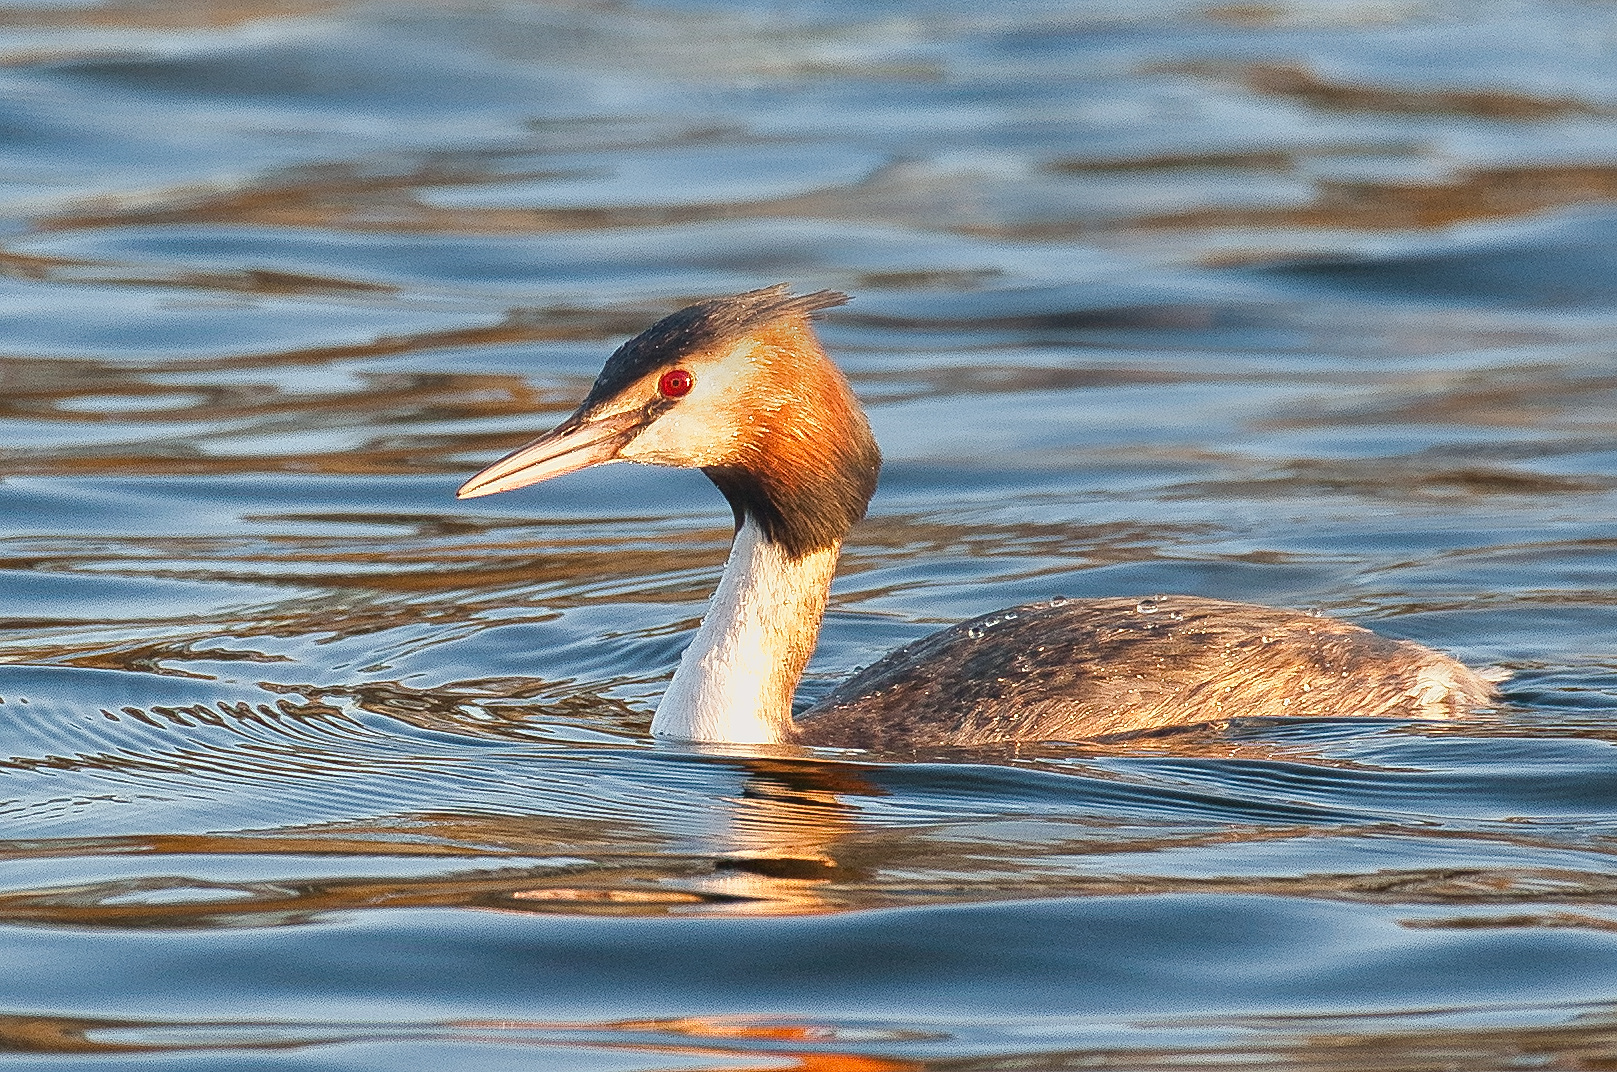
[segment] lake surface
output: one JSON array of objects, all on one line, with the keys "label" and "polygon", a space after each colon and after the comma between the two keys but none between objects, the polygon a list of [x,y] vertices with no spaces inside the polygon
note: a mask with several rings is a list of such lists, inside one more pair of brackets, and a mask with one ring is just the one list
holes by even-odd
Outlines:
[{"label": "lake surface", "polygon": [[[1612,1068],[1617,1041],[1617,8],[1601,3],[815,3],[36,2],[0,5],[0,1040],[6,1068],[189,1070],[902,1070]],[[870,516],[851,536],[804,700],[901,642],[964,617],[1039,598],[1179,592],[1319,609],[1510,672],[1502,709],[1459,723],[1247,719],[1162,739],[914,756],[684,748],[648,739],[649,713],[703,609],[730,539],[728,508],[700,474],[618,466],[471,503],[452,499],[463,478],[570,412],[614,346],[688,300],[782,282],[854,294],[821,331],[867,405],[888,460]]]}]

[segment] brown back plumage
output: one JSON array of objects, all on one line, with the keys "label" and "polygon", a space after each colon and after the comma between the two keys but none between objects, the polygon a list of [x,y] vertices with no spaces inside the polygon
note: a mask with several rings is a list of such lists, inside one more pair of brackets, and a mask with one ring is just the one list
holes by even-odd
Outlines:
[{"label": "brown back plumage", "polygon": [[1432,718],[1454,717],[1493,701],[1493,685],[1460,663],[1411,642],[1384,638],[1347,622],[1288,610],[1184,596],[1150,599],[1059,600],[1000,611],[923,637],[857,674],[806,713],[798,725],[802,743],[887,750],[1034,740],[1075,740],[1246,716],[1362,716]]}]

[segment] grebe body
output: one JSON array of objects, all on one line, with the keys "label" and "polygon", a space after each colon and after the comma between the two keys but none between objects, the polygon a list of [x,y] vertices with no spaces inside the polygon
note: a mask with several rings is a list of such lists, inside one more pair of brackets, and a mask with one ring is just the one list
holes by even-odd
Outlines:
[{"label": "grebe body", "polygon": [[1491,682],[1446,655],[1330,618],[1283,609],[1185,596],[1138,599],[1061,599],[997,612],[926,636],[863,670],[794,720],[792,699],[816,641],[843,539],[874,495],[881,454],[847,382],[811,332],[810,315],[848,300],[834,291],[792,296],[785,284],[693,305],[663,319],[613,353],[580,407],[556,429],[484,469],[459,489],[462,498],[511,490],[601,463],[628,461],[702,469],[733,507],[737,533],[712,603],[659,704],[651,729],[659,736],[720,743],[789,743],[879,749],[1085,739],[1247,716],[1307,715],[1442,718],[1459,716],[1493,701]]},{"label": "grebe body", "polygon": [[1452,718],[1491,701],[1493,686],[1469,668],[1411,641],[1389,639],[1342,620],[1258,605],[1178,595],[1135,599],[1061,599],[1003,610],[928,635],[859,672],[808,711],[799,729],[801,742],[873,749],[1095,738],[1247,716],[1359,716]]}]

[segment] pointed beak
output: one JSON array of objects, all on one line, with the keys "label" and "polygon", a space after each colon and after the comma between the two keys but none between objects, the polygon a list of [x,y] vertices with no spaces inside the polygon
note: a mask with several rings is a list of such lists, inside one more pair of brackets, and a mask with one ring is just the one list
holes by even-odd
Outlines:
[{"label": "pointed beak", "polygon": [[591,419],[575,414],[555,429],[482,470],[458,489],[456,498],[467,499],[520,488],[588,467],[616,460],[618,453],[644,425],[646,418],[644,412],[632,410]]}]

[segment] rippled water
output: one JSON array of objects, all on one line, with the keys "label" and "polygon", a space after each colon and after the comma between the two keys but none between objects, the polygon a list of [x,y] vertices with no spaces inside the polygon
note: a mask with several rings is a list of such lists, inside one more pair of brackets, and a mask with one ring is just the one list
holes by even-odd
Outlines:
[{"label": "rippled water", "polygon": [[[1598,3],[646,3],[38,3],[0,5],[0,1042],[8,1067],[187,1069],[1599,1069],[1617,1053],[1617,300],[1617,11]],[[619,466],[497,498],[455,503],[458,481],[570,410],[614,345],[684,300],[784,281],[856,294],[822,329],[867,404],[889,461],[869,520],[853,533],[805,699],[896,644],[961,617],[1047,597],[1186,592],[1322,609],[1512,672],[1505,709],[1461,724],[1254,720],[1147,742],[905,757],[706,751],[650,743],[647,715],[703,607],[729,540],[728,509],[700,475]]]}]

